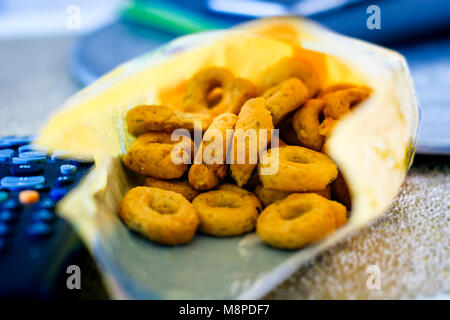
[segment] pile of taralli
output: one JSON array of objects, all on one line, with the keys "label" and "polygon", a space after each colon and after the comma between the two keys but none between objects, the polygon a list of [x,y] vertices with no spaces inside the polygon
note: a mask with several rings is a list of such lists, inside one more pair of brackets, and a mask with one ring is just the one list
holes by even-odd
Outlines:
[{"label": "pile of taralli", "polygon": [[[296,249],[317,241],[346,223],[351,204],[350,197],[346,184],[336,165],[327,155],[324,145],[337,122],[371,94],[371,88],[344,83],[324,87],[312,64],[297,58],[285,58],[261,74],[259,83],[236,77],[227,69],[219,67],[207,67],[194,74],[183,86],[183,111],[162,105],[139,105],[127,112],[126,121],[128,132],[137,137],[123,158],[124,166],[145,177],[145,183],[128,191],[120,204],[120,216],[128,227],[156,242],[168,245],[186,244],[191,241],[197,232],[219,237],[237,236],[255,230],[264,242],[278,248]],[[197,155],[214,141],[211,137],[213,133],[221,132],[223,149],[219,157],[222,161],[208,164],[205,159],[195,162]],[[194,146],[194,140],[172,141],[173,130],[182,129],[192,133],[197,122],[204,136],[200,146]],[[247,129],[268,132],[255,141],[242,136]],[[174,162],[172,156],[176,145],[180,157],[188,157],[192,162]],[[271,129],[279,129],[278,147],[273,147]],[[276,160],[278,170],[272,174],[261,174],[266,167],[273,165]],[[250,161],[251,143],[256,143],[257,157],[256,162]],[[226,163],[231,154],[235,160],[242,154],[245,158],[244,163]],[[195,153],[186,154],[185,150],[199,150]],[[234,129],[232,136],[225,133]],[[245,141],[244,148],[238,140]],[[271,156],[277,150],[277,157]]]}]

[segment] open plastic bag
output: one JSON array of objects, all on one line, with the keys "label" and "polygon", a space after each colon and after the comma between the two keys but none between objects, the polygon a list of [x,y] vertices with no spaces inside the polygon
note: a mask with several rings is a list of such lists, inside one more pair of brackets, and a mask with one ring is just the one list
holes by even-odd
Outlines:
[{"label": "open plastic bag", "polygon": [[[73,224],[99,265],[109,290],[113,298],[224,299],[236,298],[251,299],[261,297],[295,271],[299,266],[344,237],[358,230],[383,213],[397,193],[411,162],[414,151],[419,114],[411,78],[404,58],[396,52],[364,42],[336,34],[312,22],[297,18],[278,18],[258,20],[226,31],[205,32],[180,38],[153,52],[124,64],[69,99],[43,130],[38,143],[51,149],[66,150],[76,155],[95,158],[96,165],[80,185],[59,204],[57,210]],[[281,59],[293,55],[297,55],[313,63],[327,85],[343,81],[370,86],[373,94],[354,111],[339,122],[327,144],[328,155],[337,163],[347,182],[352,196],[352,211],[348,223],[321,241],[297,251],[284,251],[266,246],[254,233],[232,238],[216,238],[199,234],[187,246],[171,247],[158,245],[128,230],[118,216],[118,206],[124,194],[132,187],[140,183],[139,178],[124,169],[120,159],[134,138],[127,133],[124,118],[130,108],[143,103],[154,104],[163,102],[180,109],[180,102],[176,97],[181,84],[199,69],[211,65],[227,67],[237,76],[257,81],[258,74]]]}]

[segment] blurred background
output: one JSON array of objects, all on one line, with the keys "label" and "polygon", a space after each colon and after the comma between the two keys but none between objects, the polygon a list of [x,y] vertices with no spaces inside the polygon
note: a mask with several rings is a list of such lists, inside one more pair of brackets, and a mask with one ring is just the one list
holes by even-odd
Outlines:
[{"label": "blurred background", "polygon": [[[399,51],[407,58],[414,80],[422,111],[421,129],[418,144],[418,152],[426,154],[450,154],[450,0],[386,0],[376,1],[354,0],[284,0],[280,1],[258,0],[182,0],[164,1],[140,0],[0,0],[0,136],[35,134],[53,111],[57,109],[68,97],[125,61],[152,50],[181,35],[213,29],[225,28],[258,17],[285,15],[299,15],[308,17],[344,34],[380,44]],[[83,278],[83,297],[106,297],[91,259],[84,253],[78,262],[89,275]],[[368,27],[367,20],[375,11],[379,9],[381,29]]]}]

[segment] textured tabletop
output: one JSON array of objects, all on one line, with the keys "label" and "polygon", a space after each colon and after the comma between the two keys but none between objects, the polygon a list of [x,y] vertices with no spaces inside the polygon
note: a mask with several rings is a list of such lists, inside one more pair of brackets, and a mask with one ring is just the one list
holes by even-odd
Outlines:
[{"label": "textured tabletop", "polygon": [[1,101],[0,136],[15,134],[22,135],[35,134],[43,124],[53,110],[60,106],[63,101],[80,89],[71,76],[68,69],[68,59],[74,40],[70,38],[52,38],[50,39],[15,40],[0,40],[0,97]]},{"label": "textured tabletop", "polygon": [[[340,243],[297,271],[294,275],[267,296],[267,298],[300,299],[307,298],[393,298],[449,297],[450,289],[450,167],[446,163],[449,158],[429,158],[421,156],[411,169],[401,190],[388,213],[357,234]],[[67,98],[79,89],[68,70],[68,59],[74,40],[70,38],[54,38],[50,39],[16,40],[0,41],[0,95],[1,101],[0,136],[16,134],[20,135],[35,134],[51,113]],[[96,297],[95,293],[88,292],[89,297]]]}]

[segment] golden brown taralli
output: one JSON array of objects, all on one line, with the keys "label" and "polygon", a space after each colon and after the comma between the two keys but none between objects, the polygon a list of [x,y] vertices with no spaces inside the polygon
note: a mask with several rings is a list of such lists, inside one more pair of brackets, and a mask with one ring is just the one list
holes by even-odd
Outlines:
[{"label": "golden brown taralli", "polygon": [[[246,184],[251,176],[253,171],[256,166],[260,152],[265,149],[271,138],[271,131],[273,128],[272,117],[266,106],[266,100],[263,98],[253,98],[246,102],[239,113],[235,128],[235,132],[233,138],[232,150],[233,160],[230,165],[231,176],[236,182],[238,186],[242,186]],[[263,128],[266,134],[259,134]]]},{"label": "golden brown taralli", "polygon": [[[196,73],[188,82],[184,98],[184,105],[185,111],[189,112],[204,113],[212,116],[216,116],[222,113],[227,112],[238,114],[243,104],[249,99],[256,96],[257,92],[255,87],[249,80],[234,77],[228,69],[217,67],[207,67]],[[221,88],[221,100],[211,105],[211,94],[216,88]]]},{"label": "golden brown taralli", "polygon": [[[275,247],[286,249],[297,249],[321,239],[336,229],[337,225],[336,214],[342,220],[342,206],[338,208],[333,202],[313,193],[295,193],[290,195],[285,199],[268,206],[260,215],[257,222],[257,233],[263,241]],[[343,223],[340,219],[338,223]]]},{"label": "golden brown taralli", "polygon": [[187,200],[192,201],[198,194],[199,196],[200,192],[189,185],[188,181],[184,180],[166,180],[158,179],[150,177],[146,177],[144,184],[145,186],[157,188],[178,193],[183,195]]},{"label": "golden brown taralli", "polygon": [[321,81],[318,73],[310,62],[299,58],[285,58],[263,72],[260,76],[260,81],[258,85],[263,92],[279,84],[284,81],[294,77],[301,80],[308,90],[307,99],[312,98],[317,93],[321,86]]},{"label": "golden brown taralli", "polygon": [[[156,132],[151,132],[139,136],[132,144],[123,158],[123,162],[126,167],[138,173],[143,175],[161,179],[173,179],[180,178],[186,171],[188,167],[187,161],[182,163],[183,157],[191,158],[190,152],[193,148],[193,141],[185,136],[183,142],[172,141],[170,133]],[[180,158],[180,164],[175,163],[172,158]],[[177,153],[175,146],[180,149]]]},{"label": "golden brown taralli", "polygon": [[344,225],[347,221],[347,210],[345,206],[338,202],[334,201],[330,201],[331,206],[335,216],[336,229]]},{"label": "golden brown taralli", "polygon": [[131,229],[143,235],[156,242],[168,245],[172,245],[185,244],[191,241],[195,234],[199,223],[199,217],[192,204],[184,197],[178,193],[150,187],[136,187],[127,192],[120,205],[120,216],[127,226]]},{"label": "golden brown taralli", "polygon": [[239,190],[234,189],[226,190],[219,190],[211,191],[201,194],[193,200],[192,204],[197,211],[200,217],[200,223],[199,230],[204,233],[221,237],[236,236],[253,230],[255,226],[258,215],[261,209],[261,205],[258,199],[250,192],[243,189]]},{"label": "golden brown taralli", "polygon": [[302,81],[296,78],[291,78],[282,82],[278,85],[266,91],[262,97],[267,100],[267,107],[271,113],[274,126],[277,126],[284,117],[299,107],[307,100],[308,90],[305,86]]},{"label": "golden brown taralli", "polygon": [[194,122],[196,121],[200,124],[202,131],[207,129],[212,120],[208,115],[182,112],[175,110],[165,106],[155,105],[142,105],[133,108],[127,113],[126,117],[127,129],[133,135],[138,136],[147,132],[171,132],[177,129],[186,129],[190,131],[194,130]]},{"label": "golden brown taralli", "polygon": [[[195,157],[195,162],[191,167],[189,171],[189,182],[196,190],[210,190],[219,184],[225,176],[227,172],[226,158],[231,146],[232,134],[227,135],[227,130],[234,129],[237,117],[234,113],[224,113],[214,119],[211,125],[205,133],[200,147]],[[213,143],[217,143],[214,139],[221,139],[221,146],[222,144],[221,154],[215,154],[215,149],[207,151],[209,146],[214,146]],[[201,162],[198,156],[201,156]]]},{"label": "golden brown taralli", "polygon": [[[260,185],[255,187],[254,193],[260,200],[264,207],[266,207],[275,202],[285,199],[289,195],[293,193],[291,192],[278,190],[265,188],[264,186]],[[331,188],[329,184],[325,189],[319,191],[313,192],[327,199],[331,199]]]},{"label": "golden brown taralli", "polygon": [[371,93],[369,89],[365,87],[359,88],[352,88],[334,91],[324,95],[322,99],[325,101],[325,106],[323,111],[325,118],[330,117],[337,120],[341,118],[350,112],[351,108],[365,100],[369,97]]},{"label": "golden brown taralli", "polygon": [[282,191],[274,189],[265,188],[264,186],[260,185],[255,187],[254,193],[259,199],[264,207],[266,207],[275,202],[282,200],[292,193],[287,191]]},{"label": "golden brown taralli", "polygon": [[319,128],[319,134],[323,136],[324,137],[328,137],[331,133],[336,125],[338,121],[330,117],[326,117],[320,124],[318,130]]},{"label": "golden brown taralli", "polygon": [[244,188],[238,187],[237,185],[230,183],[224,183],[217,186],[216,190],[224,190],[236,192],[241,194],[244,196],[248,196],[251,202],[254,202],[255,206],[259,208],[258,210],[262,210],[261,205],[259,201],[256,201],[254,197],[255,197],[254,193],[251,192]]},{"label": "golden brown taralli", "polygon": [[326,94],[337,91],[342,90],[358,87],[354,84],[348,83],[336,83],[338,84],[334,84],[322,89],[317,95],[317,98],[323,98]]},{"label": "golden brown taralli", "polygon": [[331,185],[331,189],[332,197],[344,205],[345,205],[348,210],[351,210],[352,205],[351,200],[351,196],[346,182],[341,172],[340,171],[337,177],[333,182]]},{"label": "golden brown taralli", "polygon": [[292,124],[293,128],[295,131],[298,139],[302,146],[312,149],[319,152],[322,148],[324,141],[324,137],[320,133],[319,126],[320,128],[320,117],[322,113],[325,106],[325,101],[318,99],[310,99],[299,109],[295,113],[293,117]]},{"label": "golden brown taralli", "polygon": [[[324,189],[337,177],[338,173],[336,164],[326,155],[306,148],[295,146],[286,146],[279,149],[279,157],[271,157],[272,150],[268,150],[267,154],[264,155],[258,165],[258,170],[263,186],[270,189],[276,189],[284,191],[297,192],[304,192],[319,191]],[[272,174],[262,174],[262,169],[271,166],[275,168],[278,163],[278,170]]]},{"label": "golden brown taralli", "polygon": [[[326,155],[328,138],[338,121],[372,93],[370,88],[347,83],[338,83],[322,89],[322,78],[309,60],[294,57],[282,59],[261,73],[257,83],[261,98],[252,82],[235,76],[227,69],[220,67],[207,67],[195,73],[192,77],[160,93],[160,99],[169,105],[141,105],[130,110],[125,118],[129,132],[137,137],[123,158],[124,166],[145,176],[145,187],[137,187],[127,192],[120,205],[120,216],[127,226],[156,242],[169,245],[184,244],[192,240],[197,229],[203,233],[220,237],[238,236],[255,229],[263,241],[272,246],[285,249],[297,249],[321,239],[347,222],[347,210],[351,205],[351,198],[346,184],[335,163]],[[179,140],[173,142],[171,133],[177,129],[186,129],[192,132],[198,124],[204,134],[186,178],[176,180],[184,175],[192,158],[194,143],[189,137],[175,135]],[[231,178],[237,183],[222,183],[228,172],[228,164]],[[272,136],[274,127],[279,129],[279,138],[276,133]],[[335,199],[345,204],[330,200]]]}]

